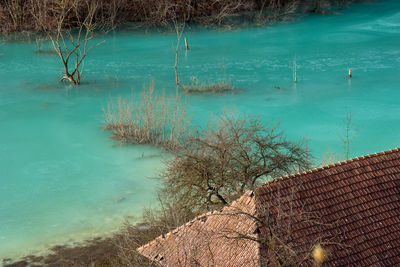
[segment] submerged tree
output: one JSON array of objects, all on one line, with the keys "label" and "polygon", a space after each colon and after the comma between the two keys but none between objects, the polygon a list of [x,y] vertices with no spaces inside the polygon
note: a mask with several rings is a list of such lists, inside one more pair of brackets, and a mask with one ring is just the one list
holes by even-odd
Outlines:
[{"label": "submerged tree", "polygon": [[175,48],[173,43],[173,45],[175,52],[175,66],[174,64],[175,76],[176,86],[179,86],[178,64],[179,47],[181,38],[185,28],[185,22],[179,23],[178,24],[177,20],[174,20],[174,26],[176,34],[177,42]]},{"label": "submerged tree", "polygon": [[299,144],[287,141],[274,125],[263,125],[259,119],[242,117],[236,118],[229,115],[225,115],[217,120],[216,126],[209,126],[208,131],[198,133],[185,142],[185,146],[177,149],[175,157],[167,163],[167,167],[162,176],[165,189],[163,193],[171,200],[180,203],[185,203],[193,209],[201,211],[219,207],[229,203],[243,194],[246,190],[253,189],[269,179],[275,178],[295,172],[307,169],[310,165],[308,151]]},{"label": "submerged tree", "polygon": [[[93,32],[97,25],[95,21],[95,16],[98,9],[98,1],[94,1],[86,0],[82,1],[76,0],[60,0],[52,5],[58,5],[52,9],[56,10],[60,13],[55,17],[56,21],[56,25],[55,30],[47,25],[43,24],[42,28],[46,33],[51,42],[56,53],[60,59],[63,66],[63,76],[60,81],[66,80],[70,82],[74,85],[78,85],[81,83],[84,61],[89,51],[94,47],[99,45],[99,43],[90,46],[89,42],[93,37]],[[38,12],[37,14],[33,14],[38,22],[42,23],[43,19],[42,12]],[[81,12],[83,8],[86,12]]]}]

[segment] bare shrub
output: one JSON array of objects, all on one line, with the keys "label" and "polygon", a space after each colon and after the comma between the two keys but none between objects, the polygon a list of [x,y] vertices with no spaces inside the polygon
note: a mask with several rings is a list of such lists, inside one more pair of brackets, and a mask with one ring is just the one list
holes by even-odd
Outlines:
[{"label": "bare shrub", "polygon": [[208,210],[228,204],[248,190],[252,190],[267,180],[301,170],[307,169],[310,164],[308,151],[299,144],[286,141],[282,133],[277,131],[277,127],[271,124],[266,125],[257,119],[245,117],[236,117],[226,114],[218,119],[215,125],[209,125],[208,131],[200,132],[188,139],[184,146],[177,151],[174,159],[170,160],[162,177],[164,188],[163,192],[171,201],[188,205],[194,210]]},{"label": "bare shrub", "polygon": [[124,7],[126,1],[124,0],[99,0],[99,5],[98,12],[96,12],[96,20],[97,24],[101,25],[102,28],[107,30],[111,29],[115,29],[117,25],[118,24],[124,21],[124,20],[121,16],[121,11]]},{"label": "bare shrub", "polygon": [[255,18],[256,24],[261,25],[270,24],[274,23],[278,21],[286,21],[293,17],[298,11],[299,1],[295,0],[291,0],[283,2],[279,0],[263,0],[259,11]]},{"label": "bare shrub", "polygon": [[200,84],[196,77],[192,77],[191,82],[191,84],[182,86],[184,93],[188,94],[199,93],[207,93],[218,94],[231,93],[235,92],[235,88],[232,85],[230,81],[224,80],[219,82],[213,83],[204,83]]},{"label": "bare shrub", "polygon": [[157,237],[165,234],[194,218],[195,214],[190,210],[177,203],[165,203],[160,199],[160,208],[152,211],[151,209],[145,210],[139,223],[133,224],[126,222],[119,237],[116,241],[115,245],[119,248],[118,257],[127,266],[154,266],[149,260],[138,253],[136,249]]},{"label": "bare shrub", "polygon": [[224,64],[221,64],[221,71],[223,75],[223,79],[217,82],[201,83],[200,82],[195,76],[191,77],[191,82],[190,84],[182,85],[182,86],[184,93],[189,94],[210,93],[215,94],[234,93],[241,92],[241,90],[236,89],[232,84],[230,80],[228,80],[225,67]]},{"label": "bare shrub", "polygon": [[189,14],[191,8],[190,3],[186,4],[186,3],[191,1],[182,0],[178,1],[164,0],[160,0],[158,1],[139,1],[136,5],[140,6],[138,15],[141,17],[141,21],[145,26],[150,27],[159,26],[170,27],[170,22],[177,21],[177,20],[185,22],[183,19],[184,15],[189,9]]},{"label": "bare shrub", "polygon": [[7,28],[11,31],[17,31],[21,30],[22,25],[23,27],[24,18],[28,12],[27,7],[27,6],[24,2],[26,1],[16,0],[4,0],[2,8],[3,18],[1,21],[3,23],[3,27]]},{"label": "bare shrub", "polygon": [[155,91],[154,83],[151,83],[148,87],[144,86],[144,90],[139,96],[133,95],[127,98],[118,98],[107,105],[107,108],[103,108],[105,120],[104,128],[112,131],[113,137],[121,141],[138,144],[151,144],[161,146],[170,150],[180,146],[185,140],[190,133],[189,125],[191,120],[187,117],[186,108],[179,98],[170,99],[164,94],[160,94]]},{"label": "bare shrub", "polygon": [[195,21],[205,25],[212,24],[221,25],[229,18],[237,15],[242,12],[255,10],[256,6],[254,1],[240,0],[213,0],[211,1],[200,1],[197,3],[196,10],[198,15],[196,16]]}]

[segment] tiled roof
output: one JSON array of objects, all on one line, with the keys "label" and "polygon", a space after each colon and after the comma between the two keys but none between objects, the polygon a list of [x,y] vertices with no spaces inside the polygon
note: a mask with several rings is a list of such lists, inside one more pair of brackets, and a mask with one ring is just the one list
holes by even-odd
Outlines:
[{"label": "tiled roof", "polygon": [[254,195],[250,191],[230,205],[225,207],[219,211],[215,211],[204,214],[185,224],[164,236],[160,236],[153,241],[137,249],[140,253],[161,266],[235,266],[239,267],[244,266],[257,266],[259,257],[259,250],[258,243],[253,241],[236,237],[240,234],[256,237],[255,231],[257,227],[253,219],[244,214],[255,214]]},{"label": "tiled roof", "polygon": [[[391,266],[400,265],[400,148],[388,151],[357,158],[316,169],[306,172],[274,180],[258,188],[257,193],[259,207],[274,206],[280,201],[282,210],[311,214],[316,219],[317,223],[301,222],[293,225],[291,232],[293,240],[291,246],[304,249],[318,239],[331,244],[326,246],[331,250],[325,266]],[[266,256],[268,248],[263,247],[260,254]]]},{"label": "tiled roof", "polygon": [[[267,247],[247,239],[226,238],[233,233],[242,233],[247,235],[262,238],[267,228],[259,225],[247,215],[238,214],[238,210],[253,214],[264,220],[268,219],[275,223],[284,223],[288,216],[279,221],[277,214],[294,214],[292,222],[284,224],[281,236],[290,233],[287,243],[295,251],[303,251],[310,250],[316,242],[320,242],[330,251],[329,256],[324,265],[329,266],[395,266],[400,263],[400,149],[392,150],[353,159],[294,175],[273,180],[255,190],[255,196],[249,192],[237,201],[219,211],[205,214],[171,232],[164,237],[160,237],[139,249],[140,253],[164,266],[257,266],[261,257],[267,257],[272,254]],[[305,214],[311,218],[303,220]]]}]

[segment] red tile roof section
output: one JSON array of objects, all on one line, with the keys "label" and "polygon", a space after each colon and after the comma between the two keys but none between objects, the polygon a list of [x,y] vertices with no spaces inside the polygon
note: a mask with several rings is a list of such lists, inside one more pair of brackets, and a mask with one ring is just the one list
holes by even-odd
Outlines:
[{"label": "red tile roof section", "polygon": [[[301,213],[303,211],[310,212],[318,218],[319,225],[307,223],[300,223],[293,226],[293,247],[305,247],[320,237],[326,242],[337,243],[341,245],[328,245],[330,254],[325,266],[393,266],[400,263],[400,149],[392,150],[357,158],[271,181],[256,190],[258,198],[257,205],[266,206],[276,203],[277,195],[285,201],[290,195],[291,205],[287,203],[283,205],[287,210],[290,206]],[[267,248],[261,248],[261,255],[267,255]]]},{"label": "red tile roof section", "polygon": [[158,237],[153,241],[139,248],[138,251],[143,255],[157,263],[161,266],[238,266],[258,266],[259,254],[259,248],[257,242],[240,238],[236,239],[238,233],[256,237],[254,233],[256,227],[255,222],[247,214],[255,214],[254,196],[251,192],[247,192],[238,200],[218,211],[210,212],[197,217],[193,220],[163,236]]}]

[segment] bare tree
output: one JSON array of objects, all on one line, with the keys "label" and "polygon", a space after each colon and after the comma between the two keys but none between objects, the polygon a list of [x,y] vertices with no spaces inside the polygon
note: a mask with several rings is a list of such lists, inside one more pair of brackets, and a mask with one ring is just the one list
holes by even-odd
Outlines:
[{"label": "bare tree", "polygon": [[[82,1],[76,0],[61,0],[55,4],[57,4],[56,10],[60,12],[56,19],[56,28],[55,32],[46,25],[42,25],[42,28],[46,33],[51,42],[53,47],[61,61],[64,69],[63,72],[63,76],[60,81],[66,80],[70,82],[74,85],[79,85],[81,82],[85,58],[90,50],[101,43],[90,46],[89,42],[93,37],[93,32],[96,27],[95,17],[99,2],[87,0]],[[43,22],[43,19],[36,14],[33,14],[38,22]],[[86,9],[85,15],[81,18],[80,9]],[[76,20],[71,22],[71,18],[72,17]]]},{"label": "bare tree", "polygon": [[236,118],[226,115],[219,118],[215,127],[210,125],[208,131],[198,133],[185,142],[185,146],[178,149],[174,158],[168,162],[166,169],[162,176],[162,180],[165,188],[164,192],[172,201],[186,204],[196,210],[208,210],[228,204],[241,195],[247,190],[251,190],[267,180],[309,168],[309,153],[299,144],[286,141],[281,132],[278,132],[276,126],[270,125],[263,125],[258,119],[248,118]]},{"label": "bare tree", "polygon": [[181,38],[185,28],[185,22],[179,23],[175,18],[174,22],[174,26],[176,34],[177,42],[176,41],[176,46],[174,47],[175,51],[175,66],[174,64],[175,76],[176,86],[179,86],[178,64],[179,48]]}]

